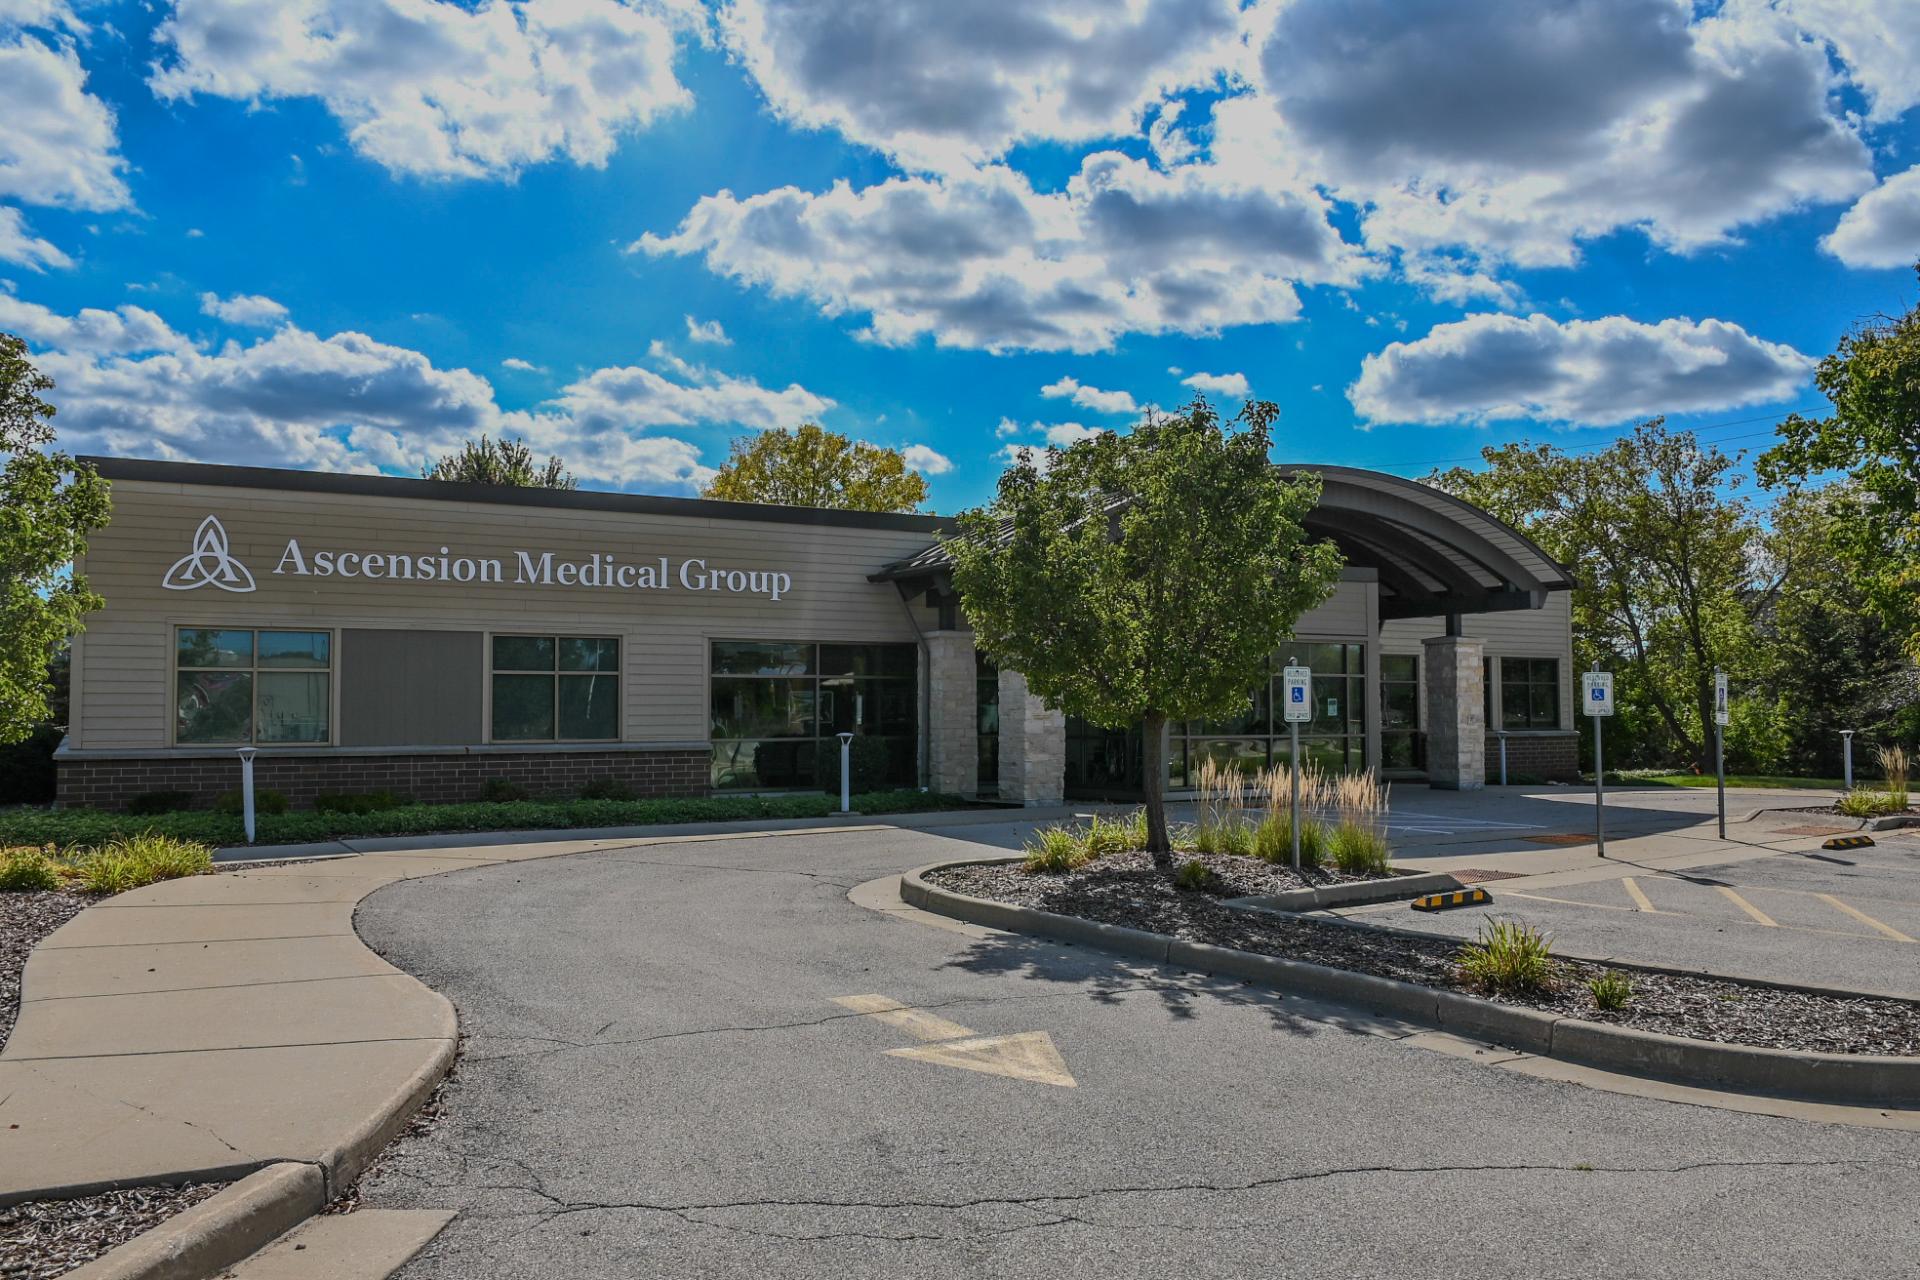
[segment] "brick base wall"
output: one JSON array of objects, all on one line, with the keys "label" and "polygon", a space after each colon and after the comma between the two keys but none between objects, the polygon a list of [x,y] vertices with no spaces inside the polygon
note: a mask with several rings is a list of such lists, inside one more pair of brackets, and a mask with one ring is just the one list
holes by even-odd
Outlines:
[{"label": "brick base wall", "polygon": [[[1530,777],[1569,782],[1579,781],[1578,734],[1567,733],[1537,736],[1529,735],[1510,735],[1506,740],[1509,778]],[[1496,736],[1488,734],[1485,745],[1486,779],[1489,784],[1497,785],[1500,777],[1500,743]]]},{"label": "brick base wall", "polygon": [[[259,756],[254,765],[255,787],[284,793],[294,809],[309,808],[321,792],[365,793],[386,789],[424,803],[454,803],[478,800],[484,784],[496,778],[514,782],[536,796],[572,797],[591,781],[613,778],[643,797],[702,796],[708,793],[710,752],[700,749],[577,752],[366,755]],[[210,807],[220,796],[240,788],[239,760],[231,756],[176,758],[86,758],[58,761],[57,800],[60,805],[118,809],[139,793],[179,790],[191,793],[194,807]]]}]

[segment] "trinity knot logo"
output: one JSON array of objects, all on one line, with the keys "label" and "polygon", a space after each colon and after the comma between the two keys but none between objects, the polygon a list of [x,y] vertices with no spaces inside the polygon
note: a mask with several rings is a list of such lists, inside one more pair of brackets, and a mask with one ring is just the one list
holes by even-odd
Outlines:
[{"label": "trinity knot logo", "polygon": [[189,590],[208,585],[236,593],[249,593],[256,590],[255,580],[246,566],[232,556],[227,533],[216,516],[210,514],[199,525],[194,536],[192,550],[173,564],[163,580],[164,588],[174,590]]}]

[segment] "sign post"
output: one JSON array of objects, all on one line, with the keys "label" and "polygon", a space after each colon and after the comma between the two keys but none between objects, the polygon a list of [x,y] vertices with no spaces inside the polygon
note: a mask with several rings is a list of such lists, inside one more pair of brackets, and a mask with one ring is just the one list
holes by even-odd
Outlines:
[{"label": "sign post", "polygon": [[1302,763],[1300,759],[1299,725],[1312,718],[1311,671],[1309,667],[1295,665],[1291,663],[1283,669],[1283,714],[1290,733],[1291,755],[1292,794],[1290,830],[1292,841],[1291,854],[1293,870],[1297,873],[1301,870],[1300,836],[1301,824],[1300,801],[1300,782]]},{"label": "sign post", "polygon": [[1716,667],[1715,676],[1715,737],[1718,834],[1722,841],[1726,841],[1726,820],[1724,746],[1724,728],[1730,723],[1730,705],[1727,673]]},{"label": "sign post", "polygon": [[1593,721],[1595,761],[1595,830],[1599,857],[1605,858],[1604,815],[1604,772],[1602,720],[1614,714],[1613,682],[1612,672],[1600,672],[1597,668],[1582,675],[1582,699],[1585,712]]}]

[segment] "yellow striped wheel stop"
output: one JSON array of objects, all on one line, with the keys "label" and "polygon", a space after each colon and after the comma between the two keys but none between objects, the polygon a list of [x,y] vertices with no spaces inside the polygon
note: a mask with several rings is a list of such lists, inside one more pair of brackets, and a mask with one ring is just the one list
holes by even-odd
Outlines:
[{"label": "yellow striped wheel stop", "polygon": [[1830,838],[1822,843],[1821,848],[1828,850],[1842,850],[1872,847],[1876,844],[1870,836],[1860,835]]},{"label": "yellow striped wheel stop", "polygon": [[1411,904],[1413,909],[1421,911],[1436,911],[1488,903],[1492,900],[1490,894],[1483,888],[1472,888],[1453,891],[1423,895],[1413,900]]}]

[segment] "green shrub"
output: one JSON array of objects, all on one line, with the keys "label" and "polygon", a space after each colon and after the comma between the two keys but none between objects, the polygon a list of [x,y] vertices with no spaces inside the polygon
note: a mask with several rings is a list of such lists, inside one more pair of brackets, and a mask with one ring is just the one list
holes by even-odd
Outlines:
[{"label": "green shrub", "polygon": [[1461,971],[1471,984],[1492,993],[1521,996],[1550,992],[1557,988],[1557,970],[1552,960],[1550,939],[1537,929],[1517,920],[1489,920],[1482,926],[1476,939],[1465,944],[1455,958]]},{"label": "green shrub", "polygon": [[318,812],[360,815],[382,812],[412,805],[412,797],[382,789],[369,793],[346,793],[324,792],[315,796],[314,807]]},{"label": "green shrub", "polygon": [[[865,815],[935,811],[971,807],[973,802],[964,797],[954,794],[903,788],[858,794],[851,797],[853,811]],[[819,805],[822,814],[837,811],[837,796],[830,799],[824,795],[804,794],[782,798],[786,802],[806,806]],[[810,809],[808,813],[796,813],[789,816],[813,816]]]},{"label": "green shrub", "polygon": [[[850,742],[848,763],[850,790],[855,793],[879,791],[887,787],[892,767],[893,751],[888,739],[856,734]],[[820,741],[816,754],[816,774],[822,792],[837,797],[841,787],[841,749],[837,737]]]},{"label": "green shrub", "polygon": [[116,894],[166,880],[202,874],[212,866],[212,851],[205,845],[158,835],[144,834],[113,842],[81,858],[74,869],[78,887],[86,893]]},{"label": "green shrub", "polygon": [[1189,859],[1179,865],[1174,874],[1174,884],[1178,890],[1192,892],[1202,892],[1214,888],[1219,880],[1217,874],[1206,864],[1198,859]]},{"label": "green shrub", "polygon": [[1132,847],[1130,829],[1124,821],[1107,821],[1096,814],[1081,839],[1089,859],[1128,851]]},{"label": "green shrub", "polygon": [[1900,812],[1906,808],[1905,797],[1882,791],[1858,787],[1841,798],[1836,806],[1844,815],[1864,819]]},{"label": "green shrub", "polygon": [[44,849],[33,847],[18,847],[0,852],[0,892],[21,892],[52,891],[60,888],[62,881],[59,867]]},{"label": "green shrub", "polygon": [[530,795],[528,788],[511,780],[502,778],[492,778],[483,783],[480,792],[480,800],[485,803],[514,803],[527,800]]},{"label": "green shrub", "polygon": [[1388,843],[1384,836],[1374,828],[1349,821],[1342,821],[1329,832],[1326,839],[1327,852],[1334,866],[1343,874],[1363,876],[1387,876],[1390,872],[1390,853]]},{"label": "green shrub", "polygon": [[[283,814],[289,810],[289,801],[283,793],[269,788],[257,788],[255,792],[255,809],[256,817],[267,814]],[[213,808],[215,812],[233,816],[243,815],[243,794],[236,790],[224,793],[216,800]]]},{"label": "green shrub", "polygon": [[184,790],[159,790],[135,794],[127,803],[125,812],[135,815],[147,816],[187,811],[191,808],[192,794]]},{"label": "green shrub", "polygon": [[631,801],[638,798],[637,792],[629,785],[615,778],[607,777],[591,780],[581,788],[579,795],[581,799],[588,800]]},{"label": "green shrub", "polygon": [[1052,826],[1036,830],[1026,843],[1023,870],[1030,874],[1060,874],[1077,869],[1093,859],[1081,833],[1065,826]]},{"label": "green shrub", "polygon": [[[1249,853],[1253,856],[1277,865],[1292,865],[1292,828],[1290,811],[1282,810],[1270,814],[1254,829]],[[1323,822],[1303,813],[1301,827],[1301,864],[1303,869],[1317,870],[1325,866],[1328,840],[1327,830]]]},{"label": "green shrub", "polygon": [[1610,970],[1590,980],[1587,985],[1596,1007],[1604,1011],[1620,1011],[1628,1005],[1633,995],[1632,982],[1620,972]]}]

